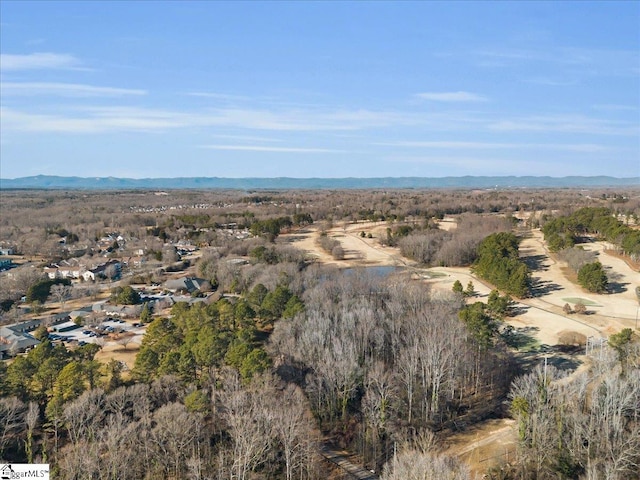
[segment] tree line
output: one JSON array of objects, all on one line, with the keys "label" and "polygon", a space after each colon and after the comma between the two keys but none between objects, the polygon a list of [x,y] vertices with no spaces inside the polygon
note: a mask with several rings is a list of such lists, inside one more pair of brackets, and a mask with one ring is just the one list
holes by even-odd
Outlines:
[{"label": "tree line", "polygon": [[549,249],[553,252],[572,247],[580,241],[581,236],[589,234],[596,236],[614,244],[625,254],[635,259],[640,258],[640,231],[632,228],[616,218],[613,211],[609,208],[601,207],[583,207],[570,214],[548,219],[542,228]]}]

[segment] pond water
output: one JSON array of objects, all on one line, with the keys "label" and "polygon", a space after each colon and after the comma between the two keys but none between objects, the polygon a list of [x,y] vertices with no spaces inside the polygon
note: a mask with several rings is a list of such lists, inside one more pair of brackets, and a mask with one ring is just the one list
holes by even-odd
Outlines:
[{"label": "pond water", "polygon": [[372,274],[376,276],[385,277],[390,275],[394,273],[398,273],[404,270],[402,267],[390,266],[373,266],[369,267],[352,268],[350,267],[340,270],[347,275],[351,275],[358,271],[365,271]]}]

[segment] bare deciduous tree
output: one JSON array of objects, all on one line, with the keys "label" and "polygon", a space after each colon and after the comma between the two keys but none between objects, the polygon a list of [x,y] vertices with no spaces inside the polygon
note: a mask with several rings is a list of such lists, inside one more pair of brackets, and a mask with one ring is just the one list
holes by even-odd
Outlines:
[{"label": "bare deciduous tree", "polygon": [[456,459],[431,453],[426,453],[415,450],[408,450],[398,454],[384,466],[383,472],[380,480],[471,480],[472,476],[467,465]]},{"label": "bare deciduous tree", "polygon": [[120,334],[117,340],[116,340],[119,345],[123,346],[126,351],[128,345],[129,344],[133,341],[134,337],[134,335],[130,333],[123,333],[125,334]]},{"label": "bare deciduous tree", "polygon": [[261,465],[269,461],[269,455],[274,439],[272,416],[264,407],[261,392],[248,390],[242,388],[237,377],[228,376],[225,391],[221,393],[224,410],[222,415],[232,441],[232,477],[241,480],[246,480],[251,472]]},{"label": "bare deciduous tree", "polygon": [[160,454],[155,457],[163,464],[166,473],[177,477],[186,467],[186,461],[189,457],[202,432],[200,415],[187,411],[183,404],[171,403],[159,408],[153,415],[155,425],[151,431],[151,438]]},{"label": "bare deciduous tree", "polygon": [[62,309],[64,309],[65,301],[70,298],[73,288],[69,285],[60,284],[56,284],[51,286],[50,293],[50,297],[54,300],[60,303]]},{"label": "bare deciduous tree", "polygon": [[117,278],[119,274],[119,269],[113,264],[111,264],[106,267],[104,271],[104,275],[110,280],[112,281],[116,279]]},{"label": "bare deciduous tree", "polygon": [[27,427],[25,446],[25,451],[27,458],[28,463],[33,463],[33,433],[38,423],[39,419],[40,410],[38,404],[32,401],[29,404],[27,412],[25,416],[25,423]]},{"label": "bare deciduous tree", "polygon": [[0,398],[0,456],[2,455],[6,446],[14,436],[20,433],[24,427],[24,420],[26,405],[16,397],[7,397],[5,398]]}]

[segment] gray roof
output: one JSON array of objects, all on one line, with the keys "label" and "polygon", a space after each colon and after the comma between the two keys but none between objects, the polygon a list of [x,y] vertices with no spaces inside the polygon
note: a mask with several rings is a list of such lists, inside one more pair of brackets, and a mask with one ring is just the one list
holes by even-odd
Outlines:
[{"label": "gray roof", "polygon": [[9,326],[0,327],[0,352],[9,351],[13,348],[20,350],[23,350],[29,347],[39,344],[40,342],[29,334],[15,330]]},{"label": "gray roof", "polygon": [[165,282],[165,286],[167,289],[176,291],[180,290],[184,290],[190,293],[197,290],[200,290],[209,283],[204,279],[193,277],[183,277],[185,278],[173,279],[169,280]]}]

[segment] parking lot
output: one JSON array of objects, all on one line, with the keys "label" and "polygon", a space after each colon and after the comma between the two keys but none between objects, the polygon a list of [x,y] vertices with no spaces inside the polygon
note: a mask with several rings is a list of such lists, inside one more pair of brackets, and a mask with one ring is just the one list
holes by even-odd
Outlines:
[{"label": "parking lot", "polygon": [[49,333],[49,338],[53,341],[60,341],[68,344],[72,344],[76,343],[80,345],[88,343],[103,343],[116,342],[124,335],[130,337],[130,343],[141,343],[142,337],[146,328],[138,323],[131,323],[124,320],[114,318],[110,318],[95,326],[78,326],[72,321],[70,321],[56,325],[55,330]]}]

